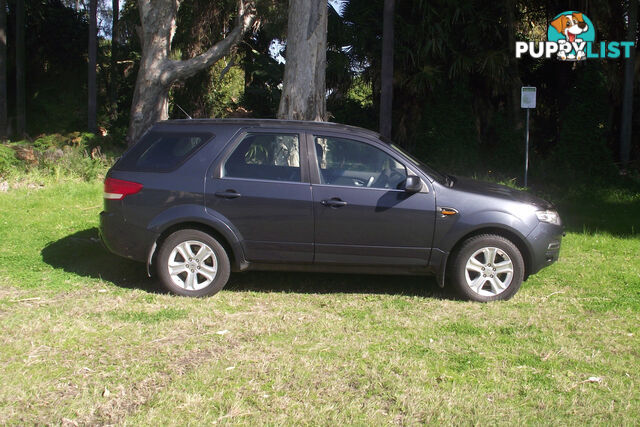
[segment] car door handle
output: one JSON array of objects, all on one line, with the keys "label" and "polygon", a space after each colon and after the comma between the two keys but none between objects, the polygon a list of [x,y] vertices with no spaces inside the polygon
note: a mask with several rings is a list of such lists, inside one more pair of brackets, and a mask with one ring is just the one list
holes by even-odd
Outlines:
[{"label": "car door handle", "polygon": [[225,190],[227,191],[217,192],[216,191],[215,196],[218,197],[229,199],[233,199],[241,197],[241,194],[237,192],[234,190]]},{"label": "car door handle", "polygon": [[336,208],[345,206],[349,203],[338,198],[331,198],[333,199],[323,200],[322,199],[321,203],[324,207],[325,206]]}]

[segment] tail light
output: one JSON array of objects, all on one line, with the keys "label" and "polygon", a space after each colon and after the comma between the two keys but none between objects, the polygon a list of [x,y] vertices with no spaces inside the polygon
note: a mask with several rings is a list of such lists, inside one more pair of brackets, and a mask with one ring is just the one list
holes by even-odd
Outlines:
[{"label": "tail light", "polygon": [[139,183],[127,181],[111,178],[106,178],[104,184],[104,198],[112,200],[120,200],[129,195],[135,194],[139,192],[143,187],[143,185]]}]

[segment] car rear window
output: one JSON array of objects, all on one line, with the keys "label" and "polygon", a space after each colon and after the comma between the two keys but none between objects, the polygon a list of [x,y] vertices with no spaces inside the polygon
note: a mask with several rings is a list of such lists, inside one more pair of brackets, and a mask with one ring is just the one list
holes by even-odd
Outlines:
[{"label": "car rear window", "polygon": [[160,131],[150,131],[142,137],[140,141],[131,148],[118,162],[115,167],[116,169],[141,171],[160,172],[169,171],[175,169],[213,137],[211,133],[172,132]]}]

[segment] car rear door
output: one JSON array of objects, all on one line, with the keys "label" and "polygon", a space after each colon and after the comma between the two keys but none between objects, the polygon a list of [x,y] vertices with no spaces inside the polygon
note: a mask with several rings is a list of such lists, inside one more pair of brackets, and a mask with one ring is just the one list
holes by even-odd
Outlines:
[{"label": "car rear door", "polygon": [[429,260],[435,220],[435,197],[424,178],[422,191],[414,194],[403,191],[403,187],[407,174],[417,175],[381,144],[373,144],[366,139],[319,131],[307,136],[310,153],[311,173],[315,222],[315,262],[319,264],[348,264],[426,267]]},{"label": "car rear door", "polygon": [[311,190],[308,175],[308,161],[300,161],[305,148],[301,132],[289,129],[274,129],[254,128],[242,130],[235,138],[209,172],[205,188],[206,209],[223,216],[240,232],[247,260],[255,262],[280,262],[311,263],[313,259],[313,218]]}]

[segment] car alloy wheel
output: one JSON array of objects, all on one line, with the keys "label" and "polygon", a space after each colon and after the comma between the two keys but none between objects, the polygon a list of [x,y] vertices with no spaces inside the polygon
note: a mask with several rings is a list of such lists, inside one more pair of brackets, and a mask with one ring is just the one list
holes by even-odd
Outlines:
[{"label": "car alloy wheel", "polygon": [[186,290],[196,291],[206,288],[214,281],[217,274],[218,266],[217,258],[214,252],[209,246],[202,242],[194,240],[190,240],[181,243],[174,247],[169,256],[167,265],[171,279],[176,286]]},{"label": "car alloy wheel", "polygon": [[501,300],[506,300],[512,297],[520,287],[524,278],[525,266],[522,254],[516,245],[511,241],[503,236],[491,234],[480,234],[467,239],[453,252],[451,261],[448,265],[448,281],[461,296],[466,299],[482,302]]},{"label": "car alloy wheel", "polygon": [[474,252],[467,261],[465,268],[465,275],[466,283],[472,291],[482,296],[491,297],[498,295],[505,291],[509,286],[513,278],[514,268],[512,260],[505,251],[495,247],[484,247]]},{"label": "car alloy wheel", "polygon": [[229,257],[223,245],[210,234],[201,230],[189,229],[184,229],[173,232],[162,241],[155,260],[157,275],[164,287],[171,292],[180,295],[198,297],[213,295],[221,290],[227,283],[230,273],[230,264]]}]

